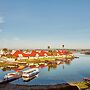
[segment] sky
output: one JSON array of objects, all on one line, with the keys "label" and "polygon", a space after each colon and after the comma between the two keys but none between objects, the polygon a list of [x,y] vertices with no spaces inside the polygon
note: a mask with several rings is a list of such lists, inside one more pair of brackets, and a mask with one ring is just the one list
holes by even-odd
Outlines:
[{"label": "sky", "polygon": [[65,45],[65,48],[73,48],[82,49],[80,48],[88,49],[86,48],[90,49],[90,0],[0,0],[0,48],[24,48],[31,49],[42,48],[46,49],[50,44],[51,48],[62,48],[62,45]]}]

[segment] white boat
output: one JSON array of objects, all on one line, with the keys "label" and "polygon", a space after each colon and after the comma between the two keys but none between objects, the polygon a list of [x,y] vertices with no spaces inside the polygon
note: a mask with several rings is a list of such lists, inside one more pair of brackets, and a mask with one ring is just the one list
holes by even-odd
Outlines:
[{"label": "white boat", "polygon": [[22,79],[25,81],[29,81],[28,80],[32,79],[32,77],[34,77],[39,73],[39,69],[37,68],[33,68],[28,70],[23,71],[22,75]]},{"label": "white boat", "polygon": [[14,78],[18,78],[21,77],[22,73],[20,72],[12,72],[14,73],[9,73],[4,76],[4,79],[14,77]]},{"label": "white boat", "polygon": [[3,80],[0,81],[0,83],[5,83],[10,82],[19,78],[23,75],[22,74],[21,72],[12,72],[14,73],[9,73],[4,76]]}]

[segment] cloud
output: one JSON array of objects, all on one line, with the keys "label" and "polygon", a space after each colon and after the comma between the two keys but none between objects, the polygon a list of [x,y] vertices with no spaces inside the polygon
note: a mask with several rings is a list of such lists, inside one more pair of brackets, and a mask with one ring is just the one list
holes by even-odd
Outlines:
[{"label": "cloud", "polygon": [[1,15],[0,17],[0,24],[3,23],[4,23],[4,19]]}]

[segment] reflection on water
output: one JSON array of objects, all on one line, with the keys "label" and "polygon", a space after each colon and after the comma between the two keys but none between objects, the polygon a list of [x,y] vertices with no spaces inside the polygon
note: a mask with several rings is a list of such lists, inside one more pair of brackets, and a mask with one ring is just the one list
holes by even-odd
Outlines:
[{"label": "reflection on water", "polygon": [[[20,71],[22,71],[26,69],[35,68],[43,69],[44,68],[48,68],[48,71],[52,71],[52,69],[55,70],[57,69],[59,65],[62,65],[62,69],[66,68],[64,66],[64,64],[70,65],[70,64],[72,60],[70,59],[66,59],[62,60],[58,60],[50,61],[41,62],[35,63],[37,62],[31,63],[29,63],[28,66],[24,66],[21,64],[22,65],[17,68],[16,66],[6,66],[8,67],[4,66],[6,67],[1,67],[1,70],[4,72],[6,72],[4,75],[7,73],[9,72],[7,71],[12,71],[13,69],[14,72],[22,70]],[[38,78],[38,74],[33,76],[32,76],[26,81],[21,81],[21,80],[20,78],[20,82],[30,82],[36,78],[37,76]],[[16,79],[16,84],[18,82]],[[22,68],[26,67],[25,68],[25,69]],[[21,68],[21,69],[20,70],[20,68]],[[43,74],[42,73],[42,75],[43,75]],[[41,75],[41,77],[42,77],[42,76]],[[0,77],[0,79],[1,79],[1,78]],[[14,82],[15,82],[15,81],[14,80]]]},{"label": "reflection on water", "polygon": [[4,71],[6,71],[9,70],[7,71],[13,70],[11,68],[7,67],[4,67],[0,68]]},{"label": "reflection on water", "polygon": [[[48,71],[52,70],[50,69],[54,69],[58,68],[58,65],[62,65],[63,70],[64,68],[64,64],[70,65],[70,64],[72,61],[72,59],[66,59],[62,60],[57,60],[53,61],[49,62],[51,61],[45,62],[33,63],[29,63],[27,67],[26,65],[25,67],[36,68],[43,68],[48,67]],[[15,71],[20,70],[22,69],[18,69],[21,67],[16,68],[18,67],[9,66],[7,67],[0,67],[2,71],[7,71],[14,70]],[[21,64],[21,66],[22,66],[22,65]]]},{"label": "reflection on water", "polygon": [[[81,80],[85,77],[90,77],[90,56],[82,55],[77,55],[80,57],[72,60],[69,59],[59,60],[52,61],[38,62],[37,63],[35,62],[30,63],[24,67],[27,67],[24,70],[27,68],[39,68],[40,72],[38,75],[38,77],[36,77],[31,80],[27,82],[26,82],[29,85],[48,84],[52,84],[63,83],[71,81],[76,81]],[[10,72],[14,72],[16,71],[21,70],[20,67],[16,68],[17,67],[13,68],[15,67],[1,67],[0,72],[0,79],[2,79],[5,74]],[[16,80],[10,83],[19,84],[25,84],[25,83],[25,81],[24,83],[21,77],[20,79]],[[22,65],[21,63],[20,65]]]},{"label": "reflection on water", "polygon": [[47,65],[48,67],[48,71],[52,70],[50,69],[54,69],[58,68],[58,65],[62,65],[62,69],[64,69],[64,64],[70,65],[70,64],[72,60],[70,59],[66,59],[64,60],[60,60],[53,62],[48,63]]}]

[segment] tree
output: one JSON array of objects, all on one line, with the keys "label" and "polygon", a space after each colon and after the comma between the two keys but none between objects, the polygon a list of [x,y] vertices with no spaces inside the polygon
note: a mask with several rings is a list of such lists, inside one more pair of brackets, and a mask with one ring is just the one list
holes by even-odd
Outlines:
[{"label": "tree", "polygon": [[50,46],[48,46],[48,50],[50,50]]},{"label": "tree", "polygon": [[64,45],[62,45],[62,48],[64,48]]},{"label": "tree", "polygon": [[9,51],[8,50],[7,48],[3,48],[3,50],[5,53]]}]

